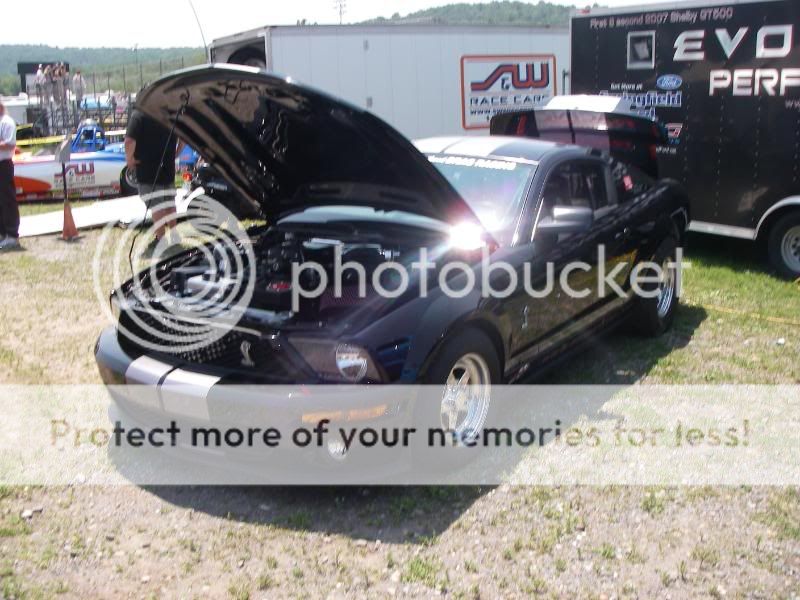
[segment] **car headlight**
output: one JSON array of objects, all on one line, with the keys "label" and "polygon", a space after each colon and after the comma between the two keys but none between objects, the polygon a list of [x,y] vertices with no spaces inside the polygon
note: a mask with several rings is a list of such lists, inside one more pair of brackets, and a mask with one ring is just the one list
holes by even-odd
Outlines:
[{"label": "car headlight", "polygon": [[369,367],[370,361],[369,357],[364,349],[359,347],[347,344],[339,344],[336,349],[335,356],[335,361],[339,374],[345,379],[349,381],[361,381],[366,375]]},{"label": "car headlight", "polygon": [[368,351],[362,347],[351,344],[315,338],[300,338],[292,336],[289,341],[314,371],[324,379],[351,383],[355,383],[366,380],[378,382],[381,378],[379,372]]}]

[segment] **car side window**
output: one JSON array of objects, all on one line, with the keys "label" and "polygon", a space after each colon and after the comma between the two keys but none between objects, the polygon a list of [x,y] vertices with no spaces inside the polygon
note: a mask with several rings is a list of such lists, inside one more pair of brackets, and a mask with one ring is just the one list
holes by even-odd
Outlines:
[{"label": "car side window", "polygon": [[630,200],[654,187],[655,181],[649,176],[635,166],[614,160],[611,165],[611,173],[615,188],[620,202],[625,202]]},{"label": "car side window", "polygon": [[544,187],[542,195],[542,216],[551,216],[554,207],[584,207],[596,210],[606,207],[609,203],[603,166],[597,163],[578,161],[571,161],[558,166],[549,175]]}]

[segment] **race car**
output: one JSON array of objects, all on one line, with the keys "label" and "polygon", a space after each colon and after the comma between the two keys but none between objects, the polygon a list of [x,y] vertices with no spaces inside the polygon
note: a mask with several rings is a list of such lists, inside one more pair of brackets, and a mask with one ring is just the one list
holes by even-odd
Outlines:
[{"label": "race car", "polygon": [[[99,197],[121,195],[132,195],[137,193],[134,174],[127,171],[123,144],[107,144],[103,128],[95,120],[87,119],[81,123],[72,142],[70,161],[65,165],[69,197]],[[63,198],[62,166],[52,154],[35,155],[29,152],[21,152],[14,157],[15,181],[17,200],[21,201]]]}]

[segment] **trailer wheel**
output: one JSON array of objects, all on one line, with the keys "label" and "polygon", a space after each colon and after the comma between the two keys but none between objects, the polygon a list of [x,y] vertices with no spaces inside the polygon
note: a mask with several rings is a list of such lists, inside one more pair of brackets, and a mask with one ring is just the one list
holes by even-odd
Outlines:
[{"label": "trailer wheel", "polygon": [[775,222],[770,229],[767,245],[770,262],[780,275],[786,278],[794,279],[800,277],[800,211],[794,211],[785,215]]},{"label": "trailer wheel", "polygon": [[231,64],[237,64],[254,67],[261,69],[266,69],[266,58],[264,50],[252,47],[248,47],[237,51],[230,57],[228,62]]}]

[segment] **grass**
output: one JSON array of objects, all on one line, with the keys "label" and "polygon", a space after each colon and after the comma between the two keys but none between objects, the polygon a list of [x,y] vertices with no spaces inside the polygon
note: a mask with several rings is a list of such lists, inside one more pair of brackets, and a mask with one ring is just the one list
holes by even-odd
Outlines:
[{"label": "grass", "polygon": [[774,492],[767,510],[757,515],[756,520],[766,525],[775,532],[780,539],[800,541],[800,491],[796,488],[788,488]]},{"label": "grass", "polygon": [[651,490],[647,493],[642,501],[642,509],[652,516],[658,515],[664,511],[665,507],[665,498],[663,495]]},{"label": "grass", "polygon": [[[621,331],[596,340],[594,345],[543,379],[543,383],[629,383],[639,381],[650,383],[794,383],[800,381],[800,361],[796,360],[800,338],[800,327],[768,319],[800,320],[800,286],[773,277],[763,266],[754,244],[698,236],[691,239],[687,258],[693,265],[686,271],[684,304],[678,309],[672,329],[657,339],[644,339]],[[94,341],[106,322],[95,294],[91,267],[100,231],[86,231],[77,243],[67,244],[52,236],[23,240],[24,251],[0,256],[0,276],[4,289],[4,302],[0,304],[0,320],[7,329],[0,343],[0,380],[10,383],[99,383],[92,352]],[[446,488],[432,488],[430,492],[399,497],[391,506],[390,517],[395,520],[407,518],[412,512],[449,500],[440,496],[454,493]],[[107,253],[100,256],[101,289],[110,289],[112,259]],[[25,214],[61,206],[33,204],[22,207]],[[113,230],[109,239],[112,244],[123,238],[123,231]],[[37,335],[45,318],[52,335]],[[785,345],[776,345],[778,338],[784,338]],[[303,518],[296,528],[303,529]]]},{"label": "grass", "polygon": [[271,575],[267,574],[261,574],[257,579],[256,583],[258,591],[263,591],[268,590],[275,587],[276,583],[275,579]]},{"label": "grass", "polygon": [[692,551],[691,558],[699,563],[699,568],[702,569],[714,568],[719,564],[720,557],[719,551],[714,547],[705,545],[696,545]]},{"label": "grass", "polygon": [[405,571],[402,575],[402,581],[410,583],[417,582],[421,583],[431,588],[436,588],[441,584],[440,575],[443,570],[443,565],[438,561],[426,559],[422,557],[414,557],[407,563]]},{"label": "grass", "polygon": [[249,600],[251,596],[250,588],[246,581],[232,583],[228,588],[228,593],[229,597],[233,600]]},{"label": "grass", "polygon": [[607,543],[603,543],[597,550],[597,554],[602,558],[606,560],[614,560],[616,557],[616,551],[613,545]]},{"label": "grass", "polygon": [[[727,383],[748,383],[767,384],[800,382],[800,361],[796,360],[800,346],[800,285],[775,277],[766,266],[758,246],[752,243],[709,236],[690,236],[686,258],[692,265],[685,271],[683,296],[670,331],[655,339],[642,338],[622,330],[596,340],[592,347],[569,360],[569,368],[558,369],[544,378],[545,383],[609,383],[620,384],[638,382],[676,384]],[[782,346],[776,342],[781,338],[785,340]]]},{"label": "grass", "polygon": [[0,539],[5,538],[11,538],[30,534],[31,529],[27,522],[15,514],[3,518],[0,521]]},{"label": "grass", "polygon": [[297,511],[287,517],[287,524],[290,528],[302,531],[308,530],[311,526],[311,517],[306,511]]}]

